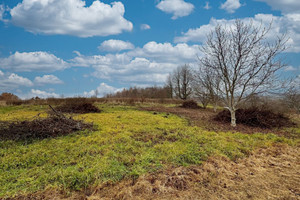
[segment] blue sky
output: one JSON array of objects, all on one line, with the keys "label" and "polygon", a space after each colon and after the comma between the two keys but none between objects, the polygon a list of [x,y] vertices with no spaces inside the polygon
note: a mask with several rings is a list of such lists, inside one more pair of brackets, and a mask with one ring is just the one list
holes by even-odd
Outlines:
[{"label": "blue sky", "polygon": [[218,23],[231,25],[236,17],[246,22],[252,21],[256,24],[262,23],[267,26],[272,20],[272,27],[267,38],[271,40],[277,35],[287,32],[290,38],[288,51],[284,53],[285,60],[288,66],[283,70],[283,76],[290,76],[297,77],[300,73],[300,0],[285,1],[281,0],[150,0],[125,0],[117,1],[103,0],[99,1],[85,0],[0,0],[0,92],[12,92],[23,98],[28,98],[38,96],[43,98],[47,97],[72,96],[91,96],[97,88],[99,96],[132,86],[144,87],[154,85],[160,86],[164,84],[166,76],[178,66],[187,63],[193,66],[197,66],[197,56],[201,56],[199,48],[205,41],[206,36]]}]

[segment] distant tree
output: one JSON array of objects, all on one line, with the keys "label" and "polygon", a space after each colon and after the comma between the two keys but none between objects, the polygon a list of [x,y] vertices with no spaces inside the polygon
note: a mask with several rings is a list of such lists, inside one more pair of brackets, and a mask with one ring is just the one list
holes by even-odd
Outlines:
[{"label": "distant tree", "polygon": [[171,77],[169,81],[171,82],[173,87],[174,93],[176,96],[176,97],[181,99],[184,100],[188,99],[192,94],[192,80],[193,78],[191,69],[189,65],[185,64],[186,65],[180,66],[171,73]]},{"label": "distant tree", "polygon": [[167,78],[165,85],[166,91],[167,89],[167,95],[168,93],[169,98],[173,98],[174,90],[174,88],[172,80],[172,74],[170,73]]},{"label": "distant tree", "polygon": [[11,93],[2,93],[0,96],[0,100],[7,101],[15,100],[19,100],[19,97]]},{"label": "distant tree", "polygon": [[295,79],[295,80],[291,82],[290,86],[287,90],[284,95],[285,98],[284,99],[287,104],[290,108],[296,110],[299,114],[300,112],[300,75],[299,77]]},{"label": "distant tree", "polygon": [[265,92],[271,89],[278,79],[275,75],[277,71],[285,66],[281,61],[278,55],[286,49],[286,44],[287,40],[286,35],[277,36],[276,40],[272,42],[266,41],[266,36],[270,29],[270,27],[254,26],[253,23],[246,24],[240,20],[236,20],[232,28],[221,25],[217,25],[215,29],[208,36],[206,43],[201,49],[204,55],[204,57],[200,59],[200,66],[208,70],[210,75],[214,78],[220,79],[220,86],[213,85],[214,93],[219,93],[222,101],[231,114],[231,124],[234,128],[236,125],[236,120],[235,113],[242,101],[253,94]]}]

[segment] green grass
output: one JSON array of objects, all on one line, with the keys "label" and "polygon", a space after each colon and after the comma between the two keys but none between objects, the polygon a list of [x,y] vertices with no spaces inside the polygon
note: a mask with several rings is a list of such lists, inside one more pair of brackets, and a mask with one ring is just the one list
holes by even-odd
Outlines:
[{"label": "green grass", "polygon": [[[99,107],[103,113],[78,115],[75,117],[98,125],[98,130],[93,132],[81,132],[62,137],[51,139],[37,140],[29,144],[12,141],[0,141],[0,198],[26,194],[51,188],[67,191],[83,190],[89,187],[98,185],[107,181],[119,181],[125,178],[135,178],[140,175],[170,166],[186,166],[203,163],[209,156],[222,155],[234,160],[249,154],[254,148],[271,146],[275,143],[286,143],[293,145],[299,142],[270,134],[256,134],[250,135],[230,132],[218,133],[206,131],[198,127],[191,127],[186,120],[174,115],[167,115],[163,113],[155,115],[151,112],[141,111],[132,106],[121,106],[100,104]],[[22,119],[32,115],[32,112],[43,112],[47,108],[36,106],[30,108],[21,106],[16,109],[12,107],[0,107],[0,118],[10,113],[16,118]]]}]

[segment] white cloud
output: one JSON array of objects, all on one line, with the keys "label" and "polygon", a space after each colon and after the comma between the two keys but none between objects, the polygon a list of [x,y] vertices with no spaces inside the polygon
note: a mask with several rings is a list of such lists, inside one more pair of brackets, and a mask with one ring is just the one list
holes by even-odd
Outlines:
[{"label": "white cloud", "polygon": [[208,10],[211,9],[210,3],[209,2],[205,2],[205,4],[204,9]]},{"label": "white cloud", "polygon": [[288,66],[284,68],[284,71],[297,71],[298,69],[296,67],[290,66]]},{"label": "white cloud", "polygon": [[83,96],[89,97],[96,96],[96,90],[97,92],[97,97],[103,97],[108,94],[112,94],[122,90],[124,88],[116,88],[112,86],[105,84],[107,83],[102,83],[94,90],[89,91],[91,92],[84,92]]},{"label": "white cloud", "polygon": [[6,69],[8,69],[14,71],[35,71],[50,72],[58,70],[62,70],[68,67],[69,66],[66,62],[52,54],[50,54],[46,52],[24,52],[22,53],[18,52],[14,52],[16,53],[11,55],[7,58],[4,58],[0,59],[1,64],[1,68]]},{"label": "white cloud", "polygon": [[81,37],[104,36],[119,34],[125,31],[131,31],[133,27],[132,23],[124,18],[125,9],[123,4],[120,2],[113,2],[111,5],[103,3],[98,0],[94,1],[89,7],[86,8],[85,1],[81,0],[24,0],[13,8],[10,10],[11,22],[15,25],[25,28],[27,31],[35,33],[69,35]]},{"label": "white cloud", "polygon": [[120,40],[116,40],[112,39],[111,40],[107,40],[101,43],[101,44],[98,48],[100,49],[98,50],[107,51],[113,52],[116,51],[120,51],[125,50],[134,49],[134,45],[132,43]]},{"label": "white cloud", "polygon": [[257,1],[264,2],[271,6],[272,8],[276,10],[280,10],[284,13],[287,14],[292,12],[293,13],[300,13],[300,1],[298,0],[255,0]]},{"label": "white cloud", "polygon": [[179,65],[187,63],[197,63],[197,54],[200,53],[198,45],[193,45],[181,44],[173,45],[169,43],[158,43],[153,41],[147,43],[141,48],[136,48],[133,50],[120,54],[111,54],[103,55],[85,56],[77,53],[78,56],[71,60],[72,66],[92,67],[96,70],[91,75],[98,78],[113,81],[117,81],[120,83],[143,85],[142,84],[154,85],[152,84],[162,85],[165,81],[166,76]]},{"label": "white cloud", "polygon": [[151,29],[150,25],[146,24],[141,24],[140,29],[143,30],[147,30]]},{"label": "white cloud", "polygon": [[33,82],[28,79],[18,75],[14,73],[8,74],[10,73],[4,74],[1,70],[0,73],[0,91],[8,91],[21,87],[28,87],[33,86]]},{"label": "white cloud", "polygon": [[241,7],[240,1],[238,0],[226,0],[226,2],[222,4],[221,4],[220,8],[225,10],[229,13],[233,13],[238,9]]},{"label": "white cloud", "polygon": [[[269,14],[258,14],[253,18],[245,18],[241,19],[243,22],[248,23],[252,22],[254,26],[259,26],[262,22],[262,25],[268,27],[272,21],[272,26],[267,36],[266,36],[268,40],[274,40],[278,35],[282,34],[287,33],[289,38],[288,45],[291,47],[285,52],[300,52],[300,25],[299,27],[300,19],[300,14],[290,14],[282,16],[276,16]],[[235,20],[217,19],[212,18],[209,23],[210,24],[203,25],[198,28],[190,29],[186,32],[181,35],[183,36],[175,37],[174,42],[186,42],[190,41],[204,43],[206,40],[208,34],[215,28],[217,24],[225,25],[225,26],[229,27],[233,25]]]},{"label": "white cloud", "polygon": [[3,17],[5,10],[4,5],[0,5],[0,21],[4,20],[3,19]]},{"label": "white cloud", "polygon": [[28,98],[36,97],[43,98],[47,98],[51,97],[58,98],[59,96],[59,95],[53,92],[51,93],[52,92],[48,92],[36,89],[31,89],[31,91],[25,96],[22,97],[25,98],[23,97]]},{"label": "white cloud", "polygon": [[38,85],[53,84],[63,84],[63,81],[61,80],[57,77],[53,75],[45,75],[41,77],[38,77],[40,76],[35,77],[34,82],[38,84]]},{"label": "white cloud", "polygon": [[156,7],[164,12],[171,14],[173,14],[172,19],[174,20],[180,17],[182,17],[187,16],[191,14],[194,8],[194,5],[190,3],[188,3],[183,0],[163,0],[159,2]]}]

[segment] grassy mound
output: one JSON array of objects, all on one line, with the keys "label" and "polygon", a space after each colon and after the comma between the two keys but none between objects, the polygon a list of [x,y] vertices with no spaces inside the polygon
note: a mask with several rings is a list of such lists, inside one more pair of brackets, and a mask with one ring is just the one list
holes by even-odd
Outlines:
[{"label": "grassy mound", "polygon": [[81,114],[90,113],[99,113],[102,111],[99,109],[91,103],[89,102],[68,102],[60,106],[56,107],[56,110],[60,112],[69,113],[77,113]]},{"label": "grassy mound", "polygon": [[32,121],[25,120],[23,121],[4,121],[0,122],[0,140],[23,140],[40,139],[65,135],[69,134],[73,132],[82,130],[87,129],[92,129],[94,124],[89,124],[82,121],[75,120],[71,118],[68,118],[62,115],[57,115],[53,114],[46,118],[38,118]]},{"label": "grassy mound", "polygon": [[197,102],[193,100],[187,100],[189,101],[184,101],[181,106],[183,108],[194,109],[198,109],[201,107],[199,106],[198,106]]},{"label": "grassy mound", "polygon": [[[283,114],[281,113],[274,113],[273,111],[265,109],[261,109],[253,107],[253,108],[244,109],[240,109],[236,111],[236,115],[237,123],[253,127],[266,128],[272,128],[289,127],[294,126],[294,123],[290,121],[290,119]],[[214,117],[214,120],[222,122],[229,123],[231,122],[231,115],[229,111],[228,110],[224,110],[220,112]]]}]

